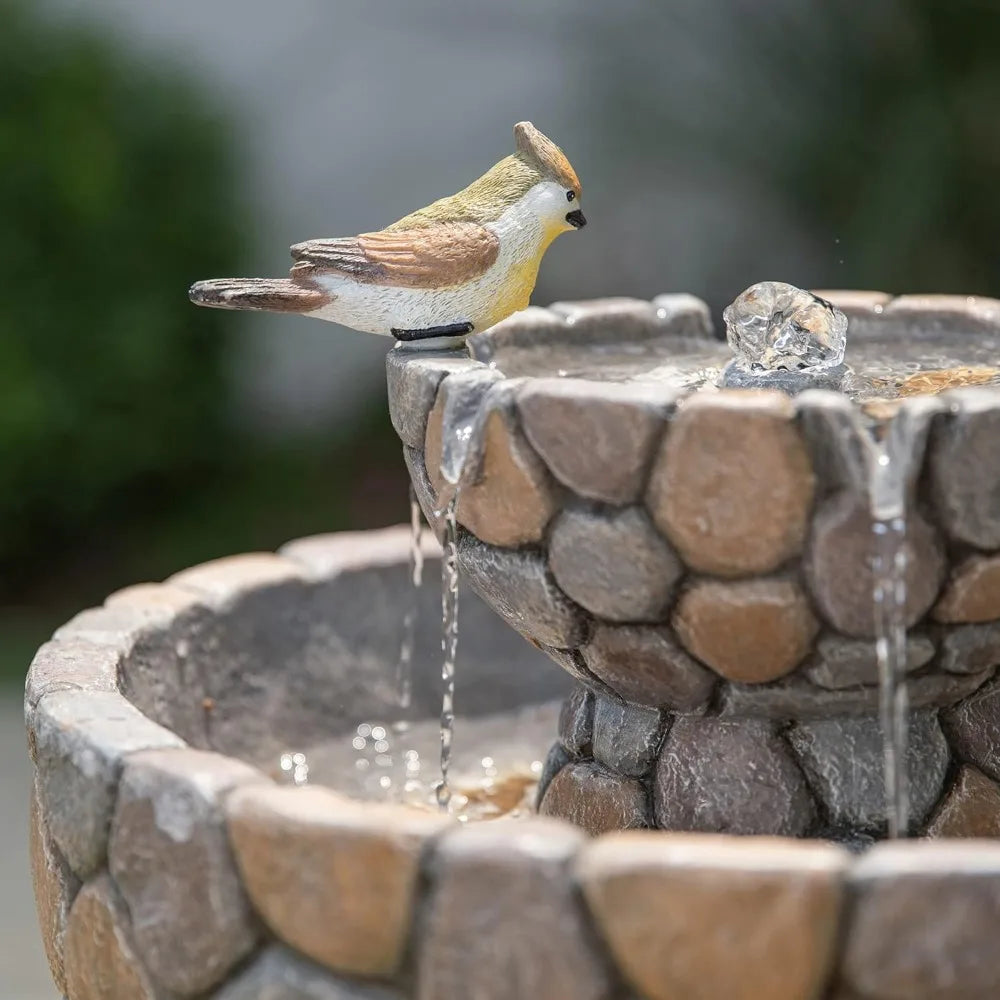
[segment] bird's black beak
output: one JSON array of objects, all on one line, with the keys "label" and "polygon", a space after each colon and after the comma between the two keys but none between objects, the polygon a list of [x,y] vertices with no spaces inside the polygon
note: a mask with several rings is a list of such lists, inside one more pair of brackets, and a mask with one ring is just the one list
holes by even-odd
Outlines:
[{"label": "bird's black beak", "polygon": [[577,229],[583,228],[587,223],[587,221],[581,210],[575,210],[568,213],[565,218],[568,223]]}]

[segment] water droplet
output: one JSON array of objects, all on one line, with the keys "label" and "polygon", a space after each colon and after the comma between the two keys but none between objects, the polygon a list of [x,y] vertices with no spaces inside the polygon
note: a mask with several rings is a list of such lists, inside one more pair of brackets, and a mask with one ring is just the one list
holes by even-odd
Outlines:
[{"label": "water droplet", "polygon": [[374,746],[376,753],[383,754],[389,750],[390,743],[383,739],[375,741]]},{"label": "water droplet", "polygon": [[392,784],[392,779],[389,775],[384,775],[379,778],[379,784],[380,788],[385,789],[389,789]]},{"label": "water droplet", "polygon": [[357,726],[357,734],[362,737],[367,737],[372,734],[372,728],[370,724],[366,723],[363,723]]},{"label": "water droplet", "polygon": [[361,751],[365,749],[367,745],[366,739],[360,736],[357,736],[352,739],[352,745],[355,750]]},{"label": "water droplet", "polygon": [[383,726],[378,725],[371,728],[370,734],[374,740],[379,741],[384,740],[387,732]]}]

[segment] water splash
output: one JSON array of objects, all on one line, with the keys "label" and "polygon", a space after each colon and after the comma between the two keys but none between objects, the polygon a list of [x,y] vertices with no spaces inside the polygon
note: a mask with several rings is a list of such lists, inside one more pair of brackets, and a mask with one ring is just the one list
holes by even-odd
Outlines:
[{"label": "water splash", "polygon": [[[410,508],[410,575],[411,585],[410,602],[404,617],[403,626],[403,635],[397,665],[396,690],[399,706],[405,710],[410,707],[412,695],[412,664],[415,644],[416,624],[419,606],[419,594],[422,583],[423,569],[422,535],[423,525],[422,515],[412,483],[409,490]],[[406,725],[402,719],[393,729],[398,732]]]},{"label": "water splash", "polygon": [[282,754],[279,761],[279,765],[282,775],[287,782],[296,786],[301,786],[308,783],[309,765],[305,754],[300,752]]},{"label": "water splash", "polygon": [[448,503],[444,513],[445,534],[442,559],[442,682],[443,686],[440,731],[440,759],[441,777],[436,789],[436,798],[440,809],[447,811],[451,800],[449,777],[454,729],[454,708],[455,674],[458,634],[459,591],[456,506],[458,497],[456,492]]}]

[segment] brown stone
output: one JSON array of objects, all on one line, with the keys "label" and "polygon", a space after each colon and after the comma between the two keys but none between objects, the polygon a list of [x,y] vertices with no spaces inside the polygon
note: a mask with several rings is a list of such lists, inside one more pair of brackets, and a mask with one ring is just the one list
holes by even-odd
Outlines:
[{"label": "brown stone", "polygon": [[659,621],[666,616],[675,585],[684,570],[668,543],[660,537],[644,511],[636,506],[604,512],[572,509],[564,510],[554,522],[549,539],[549,564],[556,581],[566,594],[592,613],[607,620],[622,622]]},{"label": "brown stone", "polygon": [[547,471],[514,425],[511,415],[494,409],[486,418],[483,430],[481,467],[476,482],[463,486],[457,509],[458,521],[485,542],[499,546],[512,547],[540,542],[549,521],[558,508],[557,495]]},{"label": "brown stone", "polygon": [[[872,565],[875,555],[871,513],[863,498],[843,491],[828,499],[816,514],[805,565],[808,584],[821,613],[838,630],[852,637],[871,639],[875,637],[875,612]],[[904,549],[906,556],[906,626],[912,626],[927,612],[936,599],[945,570],[945,557],[936,532],[918,512],[912,510],[907,513]]]},{"label": "brown stone", "polygon": [[965,764],[960,768],[951,788],[938,807],[927,828],[927,836],[934,838],[1000,838],[1000,787],[975,767]]},{"label": "brown stone", "polygon": [[192,750],[138,752],[127,760],[122,776],[109,847],[109,866],[131,914],[136,951],[159,984],[185,997],[199,994],[218,984],[256,945],[259,930],[242,887],[227,838],[222,808],[223,797],[238,785],[267,780],[249,765],[217,754]]},{"label": "brown stone", "polygon": [[108,874],[102,874],[82,888],[73,905],[65,940],[66,989],[69,1000],[162,1000],[162,994],[157,990],[139,959],[133,945],[128,912]]},{"label": "brown stone", "polygon": [[729,582],[705,579],[696,581],[681,596],[674,614],[674,628],[688,652],[728,679],[744,683],[762,683],[782,677],[794,669],[808,653],[819,626],[805,595],[794,581],[785,577]]},{"label": "brown stone", "polygon": [[583,762],[566,764],[550,782],[539,807],[539,812],[543,815],[565,820],[596,836],[613,831],[649,827],[649,808],[646,791],[640,781],[614,774],[596,764]]},{"label": "brown stone", "polygon": [[627,701],[679,712],[691,712],[704,706],[710,697],[717,678],[680,648],[671,628],[636,625],[612,626],[598,624],[589,644],[581,651],[585,662],[592,672]]},{"label": "brown stone", "polygon": [[592,747],[594,722],[594,694],[582,685],[577,685],[564,702],[560,712],[559,725],[559,742],[574,757],[589,755]]},{"label": "brown stone", "polygon": [[726,720],[709,717],[680,716],[675,719],[661,749],[653,784],[656,825],[669,830],[776,835],[794,837],[807,833],[815,819],[815,807],[803,775],[774,723],[758,719]]},{"label": "brown stone", "polygon": [[933,612],[933,617],[938,621],[952,623],[983,623],[1000,618],[1000,555],[987,556],[975,555],[968,558],[956,568]]},{"label": "brown stone", "polygon": [[1000,621],[991,623],[950,626],[942,629],[941,656],[938,664],[941,670],[955,674],[978,674],[1000,665]]},{"label": "brown stone", "polygon": [[307,956],[333,970],[365,976],[390,977],[398,970],[406,948],[416,896],[421,855],[430,840],[452,822],[445,816],[406,807],[353,802],[319,786],[293,787],[262,786],[240,790],[227,801],[230,835],[249,895],[268,926],[279,938]]},{"label": "brown stone", "polygon": [[1000,781],[1000,682],[994,681],[982,687],[964,701],[943,713],[941,717],[942,727],[954,752],[961,760],[973,764],[995,780]]},{"label": "brown stone", "polygon": [[580,496],[617,505],[626,505],[638,500],[644,485],[653,447],[662,430],[672,399],[671,394],[662,388],[564,378],[549,378],[530,381],[517,400],[526,436],[557,479]]},{"label": "brown stone", "polygon": [[692,396],[679,407],[656,458],[646,500],[655,521],[692,569],[725,577],[770,572],[802,551],[814,489],[814,479],[807,451],[794,425],[792,402],[782,393],[735,392]]},{"label": "brown stone", "polygon": [[841,963],[843,982],[864,997],[885,1000],[994,1000],[1000,993],[1000,955],[997,950],[995,930],[1000,919],[1000,846],[987,842],[939,841],[878,843],[854,864],[849,876],[853,902]]},{"label": "brown stone", "polygon": [[45,694],[58,691],[96,691],[113,692],[118,689],[117,674],[122,653],[115,645],[99,644],[87,640],[68,638],[63,640],[47,642],[37,650],[29,668],[25,686],[25,704],[27,709],[34,709]]},{"label": "brown stone", "polygon": [[583,849],[577,868],[583,891],[601,932],[628,983],[649,1000],[801,1000],[820,996],[829,978],[835,955],[848,854],[830,845],[763,838],[742,839],[671,834],[632,833],[603,838]]},{"label": "brown stone", "polygon": [[67,989],[64,967],[64,940],[70,908],[80,886],[79,880],[72,873],[45,827],[38,800],[37,791],[33,790],[30,809],[29,844],[33,886],[40,931],[48,963],[58,992],[65,994]]},{"label": "brown stone", "polygon": [[606,1000],[611,988],[605,960],[593,944],[592,935],[572,875],[572,861],[585,839],[583,832],[551,819],[484,822],[457,829],[443,837],[432,857],[429,872],[432,888],[423,914],[417,961],[415,1000],[509,1000],[514,997],[535,1000]]}]

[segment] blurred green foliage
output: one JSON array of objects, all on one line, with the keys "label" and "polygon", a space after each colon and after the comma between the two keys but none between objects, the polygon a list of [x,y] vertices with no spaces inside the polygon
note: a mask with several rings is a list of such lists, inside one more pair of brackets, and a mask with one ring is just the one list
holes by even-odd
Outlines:
[{"label": "blurred green foliage", "polygon": [[126,583],[163,577],[189,564],[243,550],[273,547],[295,535],[402,520],[406,507],[405,470],[380,396],[356,423],[297,439],[265,442],[236,427],[228,377],[233,368],[232,347],[245,326],[238,315],[193,308],[185,291],[197,277],[243,272],[250,242],[236,126],[183,71],[126,55],[115,41],[84,25],[43,23],[27,0],[0,0],[0,407],[0,679],[20,680],[34,650],[60,621]]},{"label": "blurred green foliage", "polygon": [[95,523],[123,511],[136,488],[181,491],[225,449],[228,434],[224,408],[226,333],[234,328],[212,313],[192,309],[183,293],[191,278],[234,265],[245,242],[239,230],[239,184],[223,120],[181,76],[125,58],[110,42],[83,28],[43,25],[24,3],[0,0],[0,86],[4,107],[0,120],[0,258],[4,263],[0,318],[0,569],[9,589],[35,563]]}]

